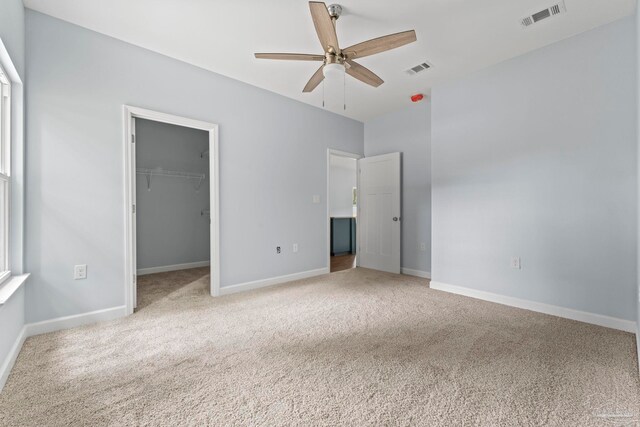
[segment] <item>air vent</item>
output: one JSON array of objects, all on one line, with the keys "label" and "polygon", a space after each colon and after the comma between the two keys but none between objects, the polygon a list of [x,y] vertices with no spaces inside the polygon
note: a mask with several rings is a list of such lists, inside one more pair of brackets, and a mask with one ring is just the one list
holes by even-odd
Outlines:
[{"label": "air vent", "polygon": [[414,75],[424,71],[432,67],[431,66],[431,65],[425,62],[422,63],[411,68],[407,70],[406,69],[406,73],[410,75]]},{"label": "air vent", "polygon": [[521,23],[524,27],[528,27],[545,19],[562,13],[566,12],[566,7],[563,1],[559,3],[548,8],[535,13],[522,19]]}]

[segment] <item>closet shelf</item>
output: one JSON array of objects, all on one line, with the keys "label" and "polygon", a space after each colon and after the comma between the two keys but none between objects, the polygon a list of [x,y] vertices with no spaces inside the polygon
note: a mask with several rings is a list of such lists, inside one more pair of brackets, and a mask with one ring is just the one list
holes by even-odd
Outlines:
[{"label": "closet shelf", "polygon": [[196,191],[198,191],[202,183],[205,178],[205,174],[201,173],[195,173],[179,171],[175,171],[159,169],[155,169],[137,168],[136,173],[140,175],[145,175],[147,182],[147,188],[150,192],[151,188],[151,176],[160,176],[191,179],[197,180]]}]

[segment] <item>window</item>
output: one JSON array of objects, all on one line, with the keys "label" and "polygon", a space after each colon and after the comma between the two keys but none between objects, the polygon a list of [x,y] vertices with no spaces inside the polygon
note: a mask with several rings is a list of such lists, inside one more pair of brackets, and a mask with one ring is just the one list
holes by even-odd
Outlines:
[{"label": "window", "polygon": [[4,71],[0,66],[0,282],[10,276],[9,265],[9,223],[10,201],[10,188],[11,184],[10,175],[11,118],[11,83]]}]

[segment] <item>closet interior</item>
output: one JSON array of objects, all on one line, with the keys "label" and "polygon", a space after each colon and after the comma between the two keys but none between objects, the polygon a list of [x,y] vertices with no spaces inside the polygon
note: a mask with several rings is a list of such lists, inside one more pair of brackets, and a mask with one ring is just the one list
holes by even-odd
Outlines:
[{"label": "closet interior", "polygon": [[209,274],[210,254],[210,202],[209,179],[209,135],[206,131],[137,118],[135,122],[136,182],[136,256],[138,283],[138,308],[165,296],[186,284],[181,278],[188,277],[192,279]]}]

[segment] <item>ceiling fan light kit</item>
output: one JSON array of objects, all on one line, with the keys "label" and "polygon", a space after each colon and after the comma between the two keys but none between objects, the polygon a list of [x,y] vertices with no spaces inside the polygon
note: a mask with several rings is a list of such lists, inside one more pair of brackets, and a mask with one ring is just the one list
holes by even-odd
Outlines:
[{"label": "ceiling fan light kit", "polygon": [[373,87],[377,87],[384,83],[382,79],[365,67],[353,60],[383,52],[417,41],[415,30],[406,31],[376,38],[345,48],[340,48],[336,31],[336,22],[342,13],[343,9],[340,5],[334,4],[327,6],[324,2],[310,1],[309,6],[314,26],[323,50],[324,55],[310,54],[266,53],[256,53],[255,57],[259,59],[293,60],[316,61],[323,63],[313,75],[304,88],[302,92],[311,92],[324,80],[338,80],[341,75],[344,79],[345,73]]},{"label": "ceiling fan light kit", "polygon": [[332,63],[326,64],[323,68],[323,72],[324,78],[330,81],[336,81],[343,78],[346,70],[344,65],[339,63]]}]

